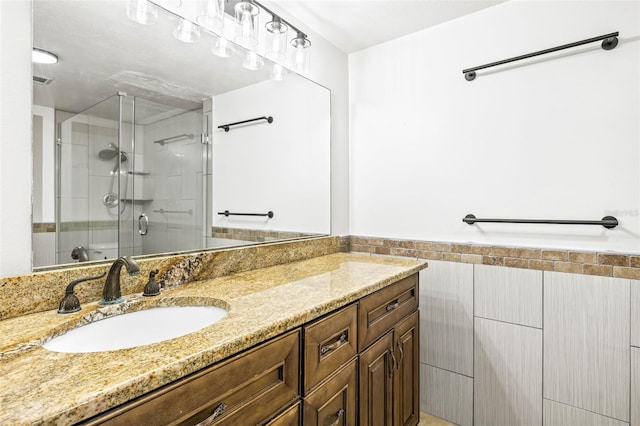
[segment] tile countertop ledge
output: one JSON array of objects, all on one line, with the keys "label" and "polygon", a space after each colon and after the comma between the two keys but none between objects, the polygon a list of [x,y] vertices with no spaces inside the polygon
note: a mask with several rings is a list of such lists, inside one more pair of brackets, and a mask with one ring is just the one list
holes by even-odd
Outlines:
[{"label": "tile countertop ledge", "polygon": [[171,340],[140,347],[107,352],[70,354],[52,352],[39,347],[42,342],[78,324],[88,315],[95,315],[98,308],[96,303],[85,304],[79,313],[64,315],[51,311],[0,321],[0,334],[3,338],[0,355],[0,424],[69,424],[83,420],[142,395],[336,309],[425,268],[426,262],[406,259],[339,253],[297,262],[265,268],[187,284],[164,292],[156,298],[142,298],[138,295],[132,297],[133,310],[159,304],[211,304],[227,308],[230,313],[222,320],[197,332]]}]

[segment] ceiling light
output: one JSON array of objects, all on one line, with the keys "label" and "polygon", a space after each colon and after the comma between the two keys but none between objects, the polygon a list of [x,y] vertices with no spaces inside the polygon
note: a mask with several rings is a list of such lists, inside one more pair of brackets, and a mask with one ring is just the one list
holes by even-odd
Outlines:
[{"label": "ceiling light", "polygon": [[32,63],[49,64],[54,64],[58,62],[58,56],[51,52],[41,49],[34,47],[32,51]]}]

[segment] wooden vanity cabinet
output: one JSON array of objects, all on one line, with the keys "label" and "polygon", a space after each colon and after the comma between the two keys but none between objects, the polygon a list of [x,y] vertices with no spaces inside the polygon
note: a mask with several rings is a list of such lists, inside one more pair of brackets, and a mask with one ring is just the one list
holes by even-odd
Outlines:
[{"label": "wooden vanity cabinet", "polygon": [[89,420],[83,424],[132,425],[200,425],[341,426],[372,425],[415,426],[419,421],[419,339],[418,316],[418,275],[414,274],[308,324],[175,382]]},{"label": "wooden vanity cabinet", "polygon": [[417,273],[362,299],[359,304],[359,341],[362,345],[360,349],[359,394],[360,425],[371,425],[416,426],[419,421],[419,336],[418,295],[418,280]]}]

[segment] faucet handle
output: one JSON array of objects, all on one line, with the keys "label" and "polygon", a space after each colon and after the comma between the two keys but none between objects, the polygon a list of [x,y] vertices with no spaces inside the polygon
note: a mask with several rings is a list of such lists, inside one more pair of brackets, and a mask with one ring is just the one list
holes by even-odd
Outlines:
[{"label": "faucet handle", "polygon": [[156,282],[155,277],[160,270],[156,269],[151,271],[150,270],[148,283],[144,286],[143,296],[156,296],[160,294],[160,285]]},{"label": "faucet handle", "polygon": [[78,298],[74,293],[74,287],[78,284],[87,281],[99,279],[105,276],[106,272],[98,276],[80,278],[73,281],[69,283],[65,291],[65,295],[61,301],[59,306],[58,313],[61,314],[76,312],[80,310],[80,303]]}]

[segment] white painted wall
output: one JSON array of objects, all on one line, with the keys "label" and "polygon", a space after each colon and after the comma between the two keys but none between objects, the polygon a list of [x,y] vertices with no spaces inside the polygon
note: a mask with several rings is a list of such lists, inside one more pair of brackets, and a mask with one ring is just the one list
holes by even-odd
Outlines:
[{"label": "white painted wall", "polygon": [[[214,226],[250,229],[318,233],[330,233],[330,151],[327,142],[330,136],[329,91],[304,79],[290,77],[280,81],[267,81],[216,96],[213,100],[213,200]],[[217,126],[261,116],[273,116],[273,123],[260,122],[252,125],[234,127],[228,133]],[[221,216],[216,213],[226,210],[233,212],[258,213],[274,212],[274,218],[256,217]]]},{"label": "white painted wall", "polygon": [[[640,2],[631,1],[511,1],[474,14],[352,54],[349,58],[351,173],[351,234],[462,242],[640,252]],[[508,66],[508,70],[479,72],[476,81],[466,82],[462,69],[615,31],[620,31],[620,45],[613,51],[604,51],[594,44]],[[613,213],[622,224],[610,232],[601,227],[542,225],[463,224],[462,219],[469,212],[479,217],[582,219],[597,219]]]},{"label": "white painted wall", "polygon": [[32,81],[31,76],[31,3],[20,0],[1,0],[0,6],[0,195],[0,276],[5,276],[29,272],[31,268],[31,199],[32,175],[31,130],[32,125],[31,106]]}]

